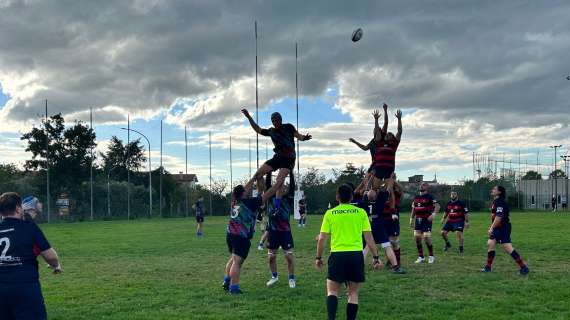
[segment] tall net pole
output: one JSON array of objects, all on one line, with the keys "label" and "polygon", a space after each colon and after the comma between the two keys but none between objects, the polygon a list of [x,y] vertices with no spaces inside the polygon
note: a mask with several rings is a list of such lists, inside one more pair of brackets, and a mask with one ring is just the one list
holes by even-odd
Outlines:
[{"label": "tall net pole", "polygon": [[[299,109],[298,88],[298,45],[299,44],[295,43],[295,76],[296,98],[296,127],[298,131],[299,129]],[[297,138],[297,176],[300,177],[300,148],[299,141]]]},{"label": "tall net pole", "polygon": [[[256,122],[259,126],[259,114],[258,109],[259,105],[258,86],[258,38],[257,25],[257,21],[255,21],[255,76],[255,87],[256,109]],[[260,134],[256,133],[256,168],[259,168],[259,135]]]},{"label": "tall net pole", "polygon": [[[187,130],[187,126],[185,126],[184,134],[185,144],[185,174],[187,178],[188,176],[188,147]],[[188,217],[189,215],[189,194],[188,190],[189,186],[189,182],[186,183],[185,194],[185,216]]]},{"label": "tall net pole", "polygon": [[47,222],[49,223],[51,219],[51,214],[50,205],[51,201],[50,188],[50,173],[49,150],[49,143],[48,120],[48,101],[46,98],[45,103],[45,124],[46,146],[46,183],[47,181],[46,190],[47,215]]},{"label": "tall net pole", "polygon": [[210,215],[213,215],[212,206],[212,158],[211,139],[211,131],[209,131],[209,180],[210,192],[209,203],[210,211]]},{"label": "tall net pole", "polygon": [[130,217],[130,114],[128,114],[127,123],[127,142],[126,159],[127,181],[128,182],[127,187],[127,218],[129,221]]},{"label": "tall net pole", "polygon": [[162,182],[163,176],[163,156],[162,158],[163,152],[163,121],[161,118],[160,125],[160,161],[159,192],[159,214],[161,218],[162,216],[163,196]]},{"label": "tall net pole", "polygon": [[[91,145],[90,151],[90,155],[91,159],[90,164],[90,219],[94,221],[94,210],[93,203],[94,205],[93,192],[93,162],[94,158],[93,153],[93,148]],[[92,107],[90,107],[90,128],[92,132],[94,132],[93,125],[93,120]]]}]

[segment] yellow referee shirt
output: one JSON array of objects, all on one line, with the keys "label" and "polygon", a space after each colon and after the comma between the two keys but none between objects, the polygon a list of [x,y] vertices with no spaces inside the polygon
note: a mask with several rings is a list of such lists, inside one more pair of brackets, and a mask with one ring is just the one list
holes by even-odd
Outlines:
[{"label": "yellow referee shirt", "polygon": [[331,238],[331,252],[361,251],[363,248],[362,235],[363,231],[371,231],[371,227],[365,210],[350,204],[341,204],[325,212],[320,232],[330,234]]}]

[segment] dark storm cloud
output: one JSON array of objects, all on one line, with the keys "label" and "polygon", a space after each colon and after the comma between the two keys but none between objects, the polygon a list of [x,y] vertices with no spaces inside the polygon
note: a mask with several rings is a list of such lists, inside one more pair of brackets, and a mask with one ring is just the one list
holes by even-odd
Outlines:
[{"label": "dark storm cloud", "polygon": [[[570,3],[563,1],[485,1],[469,2],[447,1],[414,2],[390,1],[191,1],[0,1],[0,83],[13,98],[0,114],[11,120],[24,120],[35,117],[42,100],[47,98],[64,114],[76,113],[91,106],[98,108],[116,106],[126,111],[149,115],[173,104],[177,98],[199,99],[225,92],[223,99],[205,100],[200,110],[190,110],[179,120],[206,123],[229,123],[236,119],[232,110],[237,96],[254,101],[253,89],[234,83],[253,76],[254,64],[253,20],[260,21],[262,76],[274,79],[260,95],[265,102],[294,93],[294,41],[300,44],[301,93],[305,95],[321,95],[326,88],[340,85],[340,91],[349,93],[340,102],[343,109],[355,116],[384,99],[398,106],[430,109],[453,119],[474,119],[508,127],[542,125],[569,120],[570,83],[563,78],[570,70],[567,57],[570,50]],[[364,38],[355,44],[349,40],[351,31],[357,27],[364,27]],[[122,114],[115,112],[106,114],[105,121],[121,120]],[[509,118],[493,116],[498,110]],[[385,71],[371,75],[373,68]]]}]

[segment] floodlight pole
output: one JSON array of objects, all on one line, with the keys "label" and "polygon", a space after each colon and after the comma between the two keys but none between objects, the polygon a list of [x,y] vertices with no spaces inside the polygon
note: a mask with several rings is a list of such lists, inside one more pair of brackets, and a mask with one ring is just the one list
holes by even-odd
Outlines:
[{"label": "floodlight pole", "polygon": [[[255,21],[255,87],[256,109],[256,122],[259,126],[259,114],[258,109],[259,105],[258,88],[258,40],[257,21]],[[256,131],[256,171],[259,167],[259,135]]]},{"label": "floodlight pole", "polygon": [[563,146],[561,145],[555,145],[549,147],[554,149],[554,172],[553,170],[554,178],[554,182],[555,188],[554,186],[555,194],[555,204],[553,209],[556,213],[558,207],[558,203],[557,176],[557,149]]},{"label": "floodlight pole", "polygon": [[111,212],[110,195],[110,175],[113,169],[117,168],[115,167],[110,167],[112,168],[108,171],[107,178],[107,206],[108,208],[107,213],[109,217],[111,216]]},{"label": "floodlight pole", "polygon": [[51,217],[50,210],[50,201],[51,203],[50,196],[51,198],[50,191],[50,177],[49,148],[49,133],[47,128],[48,122],[48,101],[46,98],[45,103],[45,124],[46,146],[46,178],[47,182],[46,189],[47,214],[47,222],[50,223],[50,215]]},{"label": "floodlight pole", "polygon": [[570,201],[569,200],[569,171],[570,155],[565,155],[560,157],[563,159],[565,166],[566,181],[565,188],[566,198],[565,196],[566,202],[566,210],[569,210]]},{"label": "floodlight pole", "polygon": [[151,158],[151,145],[149,140],[145,135],[138,131],[134,129],[126,128],[120,128],[123,130],[132,131],[139,134],[140,135],[147,141],[149,149],[148,150],[149,171],[149,215],[148,219],[152,217],[152,179]]}]

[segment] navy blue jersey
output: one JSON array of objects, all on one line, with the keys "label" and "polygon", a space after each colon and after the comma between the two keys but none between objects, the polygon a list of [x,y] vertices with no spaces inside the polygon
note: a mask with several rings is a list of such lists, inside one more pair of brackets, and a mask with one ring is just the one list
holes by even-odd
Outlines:
[{"label": "navy blue jersey", "polygon": [[[279,210],[276,214],[269,214],[268,225],[270,230],[275,231],[290,231],[290,216],[293,212],[293,198],[287,197],[282,199],[281,204]],[[272,201],[268,201],[268,212],[272,212],[274,207],[273,198]]]},{"label": "navy blue jersey", "polygon": [[491,222],[493,222],[497,216],[501,218],[501,223],[498,225],[496,225],[496,228],[500,228],[503,226],[509,225],[510,223],[510,217],[509,219],[510,211],[509,206],[507,202],[503,199],[502,198],[498,198],[493,201],[491,208]]},{"label": "navy blue jersey", "polygon": [[287,123],[283,124],[277,129],[273,127],[268,129],[262,129],[260,132],[261,135],[268,136],[270,137],[275,146],[274,151],[277,154],[285,157],[292,158],[296,157],[295,151],[295,147],[294,134],[296,131],[295,127],[291,124]]},{"label": "navy blue jersey", "polygon": [[196,217],[203,217],[204,215],[204,206],[203,201],[197,201],[195,204],[195,209]]},{"label": "navy blue jersey", "polygon": [[372,216],[373,215],[377,215],[375,208],[375,202],[372,202],[362,199],[355,202],[352,202],[351,204],[365,210],[368,217]]},{"label": "navy blue jersey", "polygon": [[0,283],[24,283],[35,282],[39,280],[37,257],[40,253],[51,248],[49,243],[43,233],[35,223],[14,218],[5,218],[0,224]]}]

